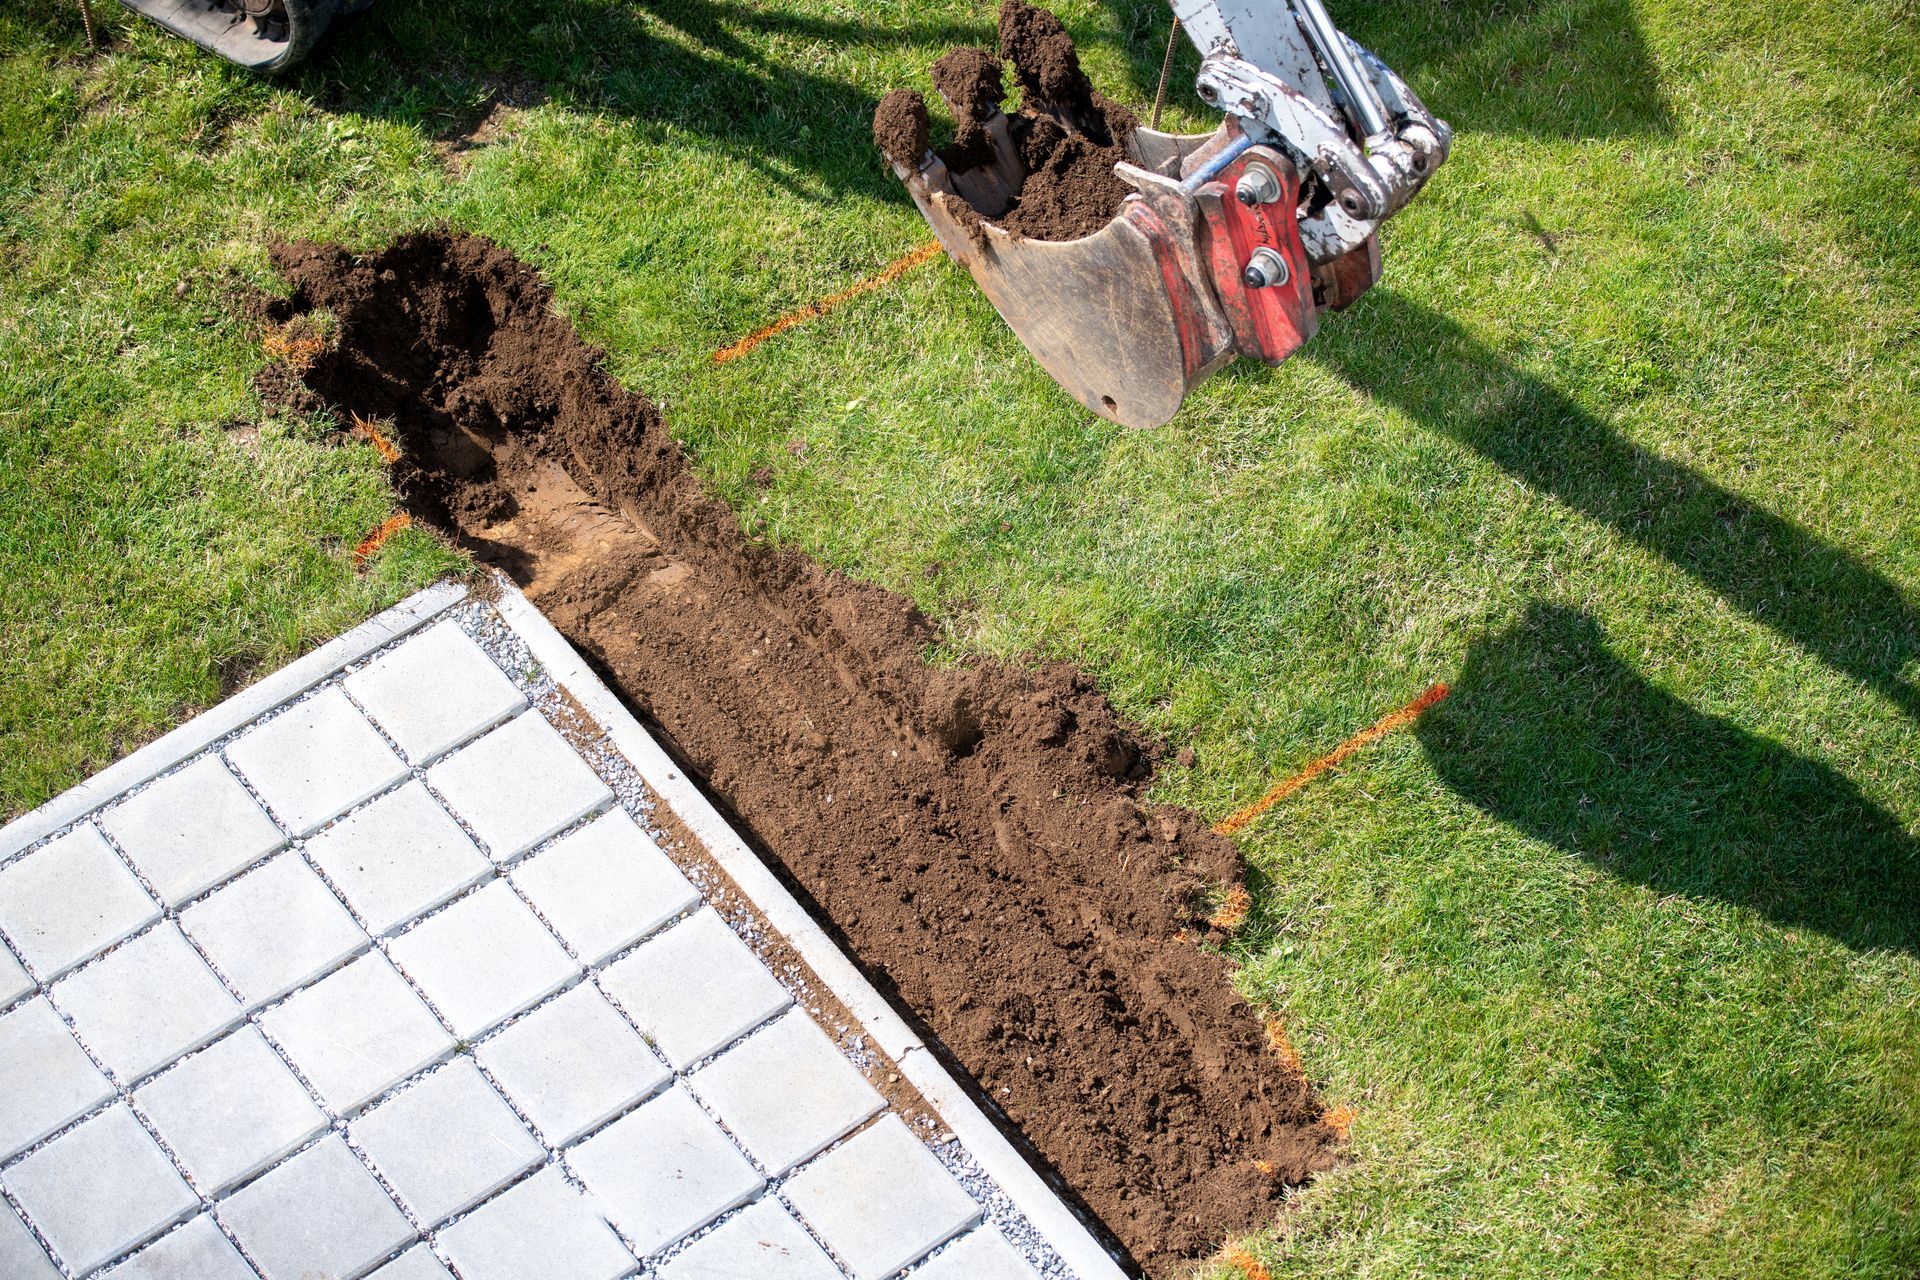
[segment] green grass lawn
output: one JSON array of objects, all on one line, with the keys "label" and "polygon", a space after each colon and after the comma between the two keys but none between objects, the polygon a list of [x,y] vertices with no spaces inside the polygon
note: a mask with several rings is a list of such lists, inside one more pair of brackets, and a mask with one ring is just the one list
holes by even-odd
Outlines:
[{"label": "green grass lawn", "polygon": [[[77,13],[55,0],[0,0],[0,808],[27,809],[236,686],[461,563],[424,531],[401,534],[358,576],[349,549],[393,504],[371,449],[334,446],[328,421],[265,413],[250,380],[263,359],[234,299],[268,280],[267,238],[315,235],[366,247],[436,219],[494,236],[548,273],[563,306],[627,382],[659,398],[714,486],[770,537],[912,595],[947,625],[953,652],[1072,657],[1096,673],[1127,712],[1198,755],[1158,790],[1218,817],[1437,679],[1455,691],[1430,717],[1288,802],[1244,837],[1257,880],[1244,987],[1281,1011],[1326,1098],[1356,1108],[1351,1164],[1316,1183],[1256,1250],[1279,1276],[1913,1277],[1920,1272],[1920,121],[1920,13],[1912,3],[1555,0],[1336,3],[1336,14],[1455,124],[1453,159],[1386,235],[1387,280],[1281,370],[1241,366],[1209,383],[1169,427],[1131,434],[1083,414],[1031,362],[962,273],[942,261],[719,369],[711,350],[923,242],[928,232],[865,138],[870,105],[952,44],[990,39],[992,8],[953,0],[381,0],[285,82],[258,83],[112,10],[110,51],[86,58]],[[1150,97],[1168,20],[1155,0],[1063,3],[1096,81],[1138,107]],[[450,171],[436,147],[471,127],[498,87],[540,91]],[[1183,91],[1173,119],[1206,128]]]}]

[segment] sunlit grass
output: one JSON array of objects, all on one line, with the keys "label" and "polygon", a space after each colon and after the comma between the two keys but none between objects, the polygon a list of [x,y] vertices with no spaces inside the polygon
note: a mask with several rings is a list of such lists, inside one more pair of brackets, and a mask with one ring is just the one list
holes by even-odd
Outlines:
[{"label": "sunlit grass", "polygon": [[[427,532],[400,532],[357,574],[352,549],[394,509],[373,447],[305,414],[267,415],[250,381],[267,356],[236,298],[265,285],[268,237],[332,237],[366,248],[435,220],[494,236],[537,266],[618,375],[662,401],[706,476],[757,532],[912,595],[946,624],[949,653],[1071,657],[1195,764],[1168,764],[1157,793],[1221,818],[1438,680],[1454,684],[1448,702],[1285,801],[1243,835],[1256,878],[1238,937],[1245,982],[1351,1126],[1354,1157],[1248,1250],[1276,1276],[1913,1276],[1920,1268],[1920,427],[1920,120],[1911,4],[1336,4],[1336,15],[1455,123],[1454,158],[1386,236],[1387,281],[1278,371],[1242,365],[1211,381],[1165,429],[1131,434],[1085,415],[1038,370],[960,271],[936,261],[716,368],[713,351],[886,266],[929,234],[866,140],[870,105],[953,44],[991,37],[986,4],[381,0],[285,82],[253,81],[113,11],[111,50],[90,61],[69,7],[0,0],[0,799],[17,811],[457,563]],[[1063,4],[1097,81],[1136,106],[1151,96],[1168,19],[1150,0]],[[485,145],[442,155],[505,92]],[[1183,93],[1173,123],[1207,125]]]}]

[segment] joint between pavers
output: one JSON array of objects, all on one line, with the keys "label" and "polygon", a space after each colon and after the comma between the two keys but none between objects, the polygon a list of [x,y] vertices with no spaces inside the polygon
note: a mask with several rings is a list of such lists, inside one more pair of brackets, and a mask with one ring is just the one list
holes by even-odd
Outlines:
[{"label": "joint between pavers", "polygon": [[0,951],[11,958],[27,976],[32,984],[28,990],[13,1000],[0,1006],[1,1017],[23,1006],[43,993],[46,985],[27,963],[24,955],[4,932],[0,930]]},{"label": "joint between pavers", "polygon": [[70,1278],[73,1273],[61,1260],[52,1247],[51,1242],[39,1226],[27,1212],[24,1205],[4,1185],[0,1185],[0,1202],[11,1208],[61,1276]]},{"label": "joint between pavers", "polygon": [[[70,1015],[55,1001],[49,981],[41,983],[38,994],[42,995],[92,1064],[114,1090],[113,1098],[15,1156],[5,1165],[7,1169],[122,1102],[149,1138],[156,1144],[199,1205],[157,1232],[135,1242],[87,1274],[95,1274],[121,1262],[204,1211],[219,1232],[258,1275],[260,1267],[215,1210],[216,1200],[201,1186],[132,1095],[138,1089],[222,1037],[254,1021],[245,1012],[245,1004],[228,978],[215,967],[196,939],[178,924],[178,909],[169,906],[112,835],[88,813],[86,819],[162,911],[160,920],[103,950],[65,973],[76,973],[99,962],[118,949],[171,923],[242,1011],[241,1018],[222,1024],[211,1036],[172,1057],[166,1064],[124,1083],[89,1044]],[[49,1247],[48,1253],[64,1274],[72,1274]],[[280,1047],[269,1041],[271,1049],[292,1069]],[[48,1242],[35,1226],[35,1234],[44,1248]],[[296,1073],[296,1078],[312,1093],[311,1085]],[[9,1200],[19,1213],[23,1206]],[[277,824],[285,835],[285,825]]]}]

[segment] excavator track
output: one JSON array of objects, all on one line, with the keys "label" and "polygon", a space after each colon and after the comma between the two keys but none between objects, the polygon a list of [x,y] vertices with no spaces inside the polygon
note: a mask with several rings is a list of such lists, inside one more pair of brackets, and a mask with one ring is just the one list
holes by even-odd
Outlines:
[{"label": "excavator track", "polygon": [[335,16],[366,5],[342,0],[120,0],[126,7],[174,33],[241,67],[258,72],[270,73],[283,70],[301,61],[318,42]]}]

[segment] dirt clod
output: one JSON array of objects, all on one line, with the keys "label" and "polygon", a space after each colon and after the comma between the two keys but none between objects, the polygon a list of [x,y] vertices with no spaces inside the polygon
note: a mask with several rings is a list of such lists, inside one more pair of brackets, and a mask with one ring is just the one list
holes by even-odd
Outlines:
[{"label": "dirt clod", "polygon": [[1270,1221],[1285,1187],[1332,1163],[1335,1139],[1298,1068],[1276,1059],[1257,1013],[1233,991],[1225,963],[1193,943],[1209,934],[1204,915],[1240,880],[1237,850],[1188,811],[1140,807],[1154,751],[1071,666],[929,668],[920,656],[938,633],[903,597],[832,573],[802,555],[752,545],[729,510],[706,494],[655,406],[612,380],[529,268],[482,239],[425,232],[364,258],[314,243],[275,246],[273,258],[295,288],[287,310],[331,309],[338,336],[304,371],[308,386],[339,408],[392,423],[402,449],[393,471],[409,510],[507,571],[644,716],[854,952],[881,989],[920,1025],[1130,1255],[1156,1276]]},{"label": "dirt clod", "polygon": [[873,122],[873,134],[876,145],[893,162],[911,170],[918,168],[928,149],[929,125],[924,98],[914,90],[893,90],[882,98],[875,111]]},{"label": "dirt clod", "polygon": [[1081,68],[1074,43],[1058,17],[1050,11],[1020,0],[1004,0],[998,17],[997,38],[1004,55],[1012,62],[1016,81],[1022,88],[1026,104],[1045,109],[1087,110],[1096,94]]},{"label": "dirt clod", "polygon": [[932,63],[931,74],[935,88],[956,112],[974,120],[982,119],[1001,103],[1005,96],[1002,65],[986,49],[961,45]]},{"label": "dirt clod", "polygon": [[984,126],[985,120],[999,109],[1005,93],[1001,64],[982,48],[963,46],[954,49],[931,65],[933,84],[954,113],[956,128],[954,142],[940,152],[941,158],[954,172],[992,163],[992,142]]}]

